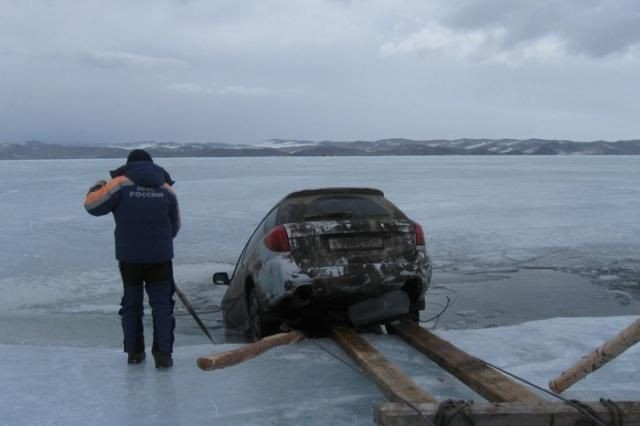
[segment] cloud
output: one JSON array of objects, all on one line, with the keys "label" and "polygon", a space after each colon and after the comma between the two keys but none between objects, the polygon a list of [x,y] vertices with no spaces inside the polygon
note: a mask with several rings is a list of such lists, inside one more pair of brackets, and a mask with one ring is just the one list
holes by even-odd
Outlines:
[{"label": "cloud", "polygon": [[[92,135],[100,140],[141,138],[216,139],[241,142],[267,135],[309,138],[377,138],[385,136],[454,137],[467,135],[528,136],[537,134],[590,139],[637,137],[640,91],[636,83],[640,56],[640,3],[635,0],[457,0],[263,0],[254,2],[193,0],[157,0],[13,1],[0,1],[0,115],[5,125],[0,136],[17,140],[68,136],[79,141],[77,121],[93,122]],[[560,110],[573,119],[559,120]],[[210,119],[212,111],[220,118],[214,122]],[[74,100],[60,105],[60,99]]]},{"label": "cloud", "polygon": [[241,85],[230,85],[219,88],[204,86],[193,83],[176,83],[168,86],[169,91],[185,94],[198,95],[211,95],[218,96],[225,95],[248,96],[265,96],[278,94],[279,92],[271,89],[256,87],[249,87]]},{"label": "cloud", "polygon": [[404,54],[413,54],[432,53],[451,57],[462,60],[483,60],[507,63],[519,63],[525,61],[538,61],[543,62],[558,59],[564,55],[566,50],[564,42],[551,34],[536,39],[526,40],[516,44],[509,43],[509,31],[503,27],[499,27],[487,29],[456,30],[434,23],[398,41],[384,43],[380,49],[381,56],[388,56]]},{"label": "cloud", "polygon": [[591,57],[601,57],[618,54],[624,54],[629,48],[640,43],[640,16],[637,0],[540,0],[533,2],[517,2],[505,0],[473,0],[464,2],[462,6],[455,10],[445,19],[449,27],[465,30],[501,26],[507,30],[510,42],[515,43],[542,38],[546,36],[553,35],[565,41],[569,53],[585,55]]},{"label": "cloud", "polygon": [[530,61],[543,62],[565,58],[581,57],[592,60],[638,57],[636,54],[640,45],[640,13],[637,2],[629,0],[612,1],[600,0],[541,0],[534,2],[522,2],[506,0],[467,0],[456,3],[420,27],[381,44],[380,53],[384,56],[402,54],[435,54],[468,60],[508,62],[512,63]]},{"label": "cloud", "polygon": [[276,91],[270,89],[258,87],[249,87],[238,85],[229,85],[231,86],[226,86],[219,90],[219,94],[226,95],[256,96],[265,95],[271,95],[276,94]]},{"label": "cloud", "polygon": [[71,59],[78,62],[94,66],[105,68],[130,67],[155,68],[158,67],[183,67],[188,66],[186,62],[176,58],[151,56],[119,51],[105,51],[83,50],[66,56]]},{"label": "cloud", "polygon": [[155,68],[170,67],[179,68],[188,66],[187,62],[176,58],[145,55],[132,53],[121,51],[105,51],[81,49],[74,50],[66,49],[54,49],[44,50],[40,48],[33,48],[29,50],[21,48],[4,47],[0,46],[0,56],[19,58],[30,60],[45,60],[64,61],[103,68]]},{"label": "cloud", "polygon": [[437,24],[431,24],[429,26],[407,36],[405,38],[395,42],[387,42],[381,46],[381,52],[384,56],[388,56],[398,54],[408,54],[426,52],[442,52],[460,58],[474,57],[483,50],[492,49],[501,44],[504,37],[504,31],[497,30],[491,31],[482,30],[464,31],[457,32]]}]

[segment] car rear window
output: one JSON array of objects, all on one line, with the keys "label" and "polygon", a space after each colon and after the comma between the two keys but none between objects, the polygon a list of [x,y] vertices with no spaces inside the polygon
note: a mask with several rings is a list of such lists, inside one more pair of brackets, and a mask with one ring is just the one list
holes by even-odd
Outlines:
[{"label": "car rear window", "polygon": [[395,206],[383,197],[377,196],[337,195],[330,195],[326,196],[302,197],[287,200],[279,207],[277,224],[302,222],[316,220],[338,220],[376,218],[385,217],[404,220],[405,216]]}]

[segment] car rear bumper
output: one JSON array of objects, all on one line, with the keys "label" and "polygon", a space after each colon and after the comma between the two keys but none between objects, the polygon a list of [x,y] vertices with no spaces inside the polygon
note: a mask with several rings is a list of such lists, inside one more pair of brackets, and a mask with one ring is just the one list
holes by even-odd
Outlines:
[{"label": "car rear bumper", "polygon": [[312,267],[304,270],[298,267],[292,259],[285,256],[272,259],[262,267],[259,279],[263,306],[268,310],[275,310],[285,301],[289,307],[301,308],[309,304],[319,305],[344,306],[366,299],[379,296],[390,291],[402,289],[407,290],[413,302],[423,307],[424,303],[424,294],[430,283],[431,277],[431,264],[427,250],[420,250],[414,262],[403,259],[376,263],[353,263],[337,266]]}]

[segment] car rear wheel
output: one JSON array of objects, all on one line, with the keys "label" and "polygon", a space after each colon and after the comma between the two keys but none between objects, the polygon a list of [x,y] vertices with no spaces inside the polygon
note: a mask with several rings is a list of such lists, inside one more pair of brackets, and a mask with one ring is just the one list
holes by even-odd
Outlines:
[{"label": "car rear wheel", "polygon": [[274,320],[269,320],[260,305],[260,303],[254,288],[250,287],[248,290],[248,303],[249,325],[248,336],[250,340],[254,342],[266,336],[274,333],[276,329],[277,324]]}]

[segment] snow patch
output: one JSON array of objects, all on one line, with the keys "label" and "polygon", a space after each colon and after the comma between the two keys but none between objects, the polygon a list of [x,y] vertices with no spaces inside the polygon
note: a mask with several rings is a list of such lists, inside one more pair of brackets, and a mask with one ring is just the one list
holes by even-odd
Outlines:
[{"label": "snow patch", "polygon": [[308,141],[286,140],[268,140],[255,145],[256,147],[265,148],[290,148],[303,147],[314,146],[318,143]]}]

